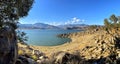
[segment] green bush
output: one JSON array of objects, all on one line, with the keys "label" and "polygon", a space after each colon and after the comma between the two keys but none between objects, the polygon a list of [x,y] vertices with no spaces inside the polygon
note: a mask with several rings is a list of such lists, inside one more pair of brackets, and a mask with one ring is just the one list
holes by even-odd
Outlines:
[{"label": "green bush", "polygon": [[110,29],[115,28],[113,29],[120,28],[120,16],[116,17],[114,14],[110,16],[109,21],[108,19],[104,19],[104,26],[106,29]]},{"label": "green bush", "polygon": [[36,55],[32,55],[31,58],[36,61],[38,58]]}]

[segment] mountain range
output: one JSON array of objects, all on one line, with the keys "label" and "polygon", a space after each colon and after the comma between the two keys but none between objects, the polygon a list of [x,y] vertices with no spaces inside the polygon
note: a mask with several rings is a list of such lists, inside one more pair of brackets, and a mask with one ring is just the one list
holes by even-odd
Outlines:
[{"label": "mountain range", "polygon": [[87,24],[68,24],[55,26],[47,24],[42,23],[28,24],[23,24],[19,23],[19,25],[18,23],[19,29],[81,29],[88,26]]}]

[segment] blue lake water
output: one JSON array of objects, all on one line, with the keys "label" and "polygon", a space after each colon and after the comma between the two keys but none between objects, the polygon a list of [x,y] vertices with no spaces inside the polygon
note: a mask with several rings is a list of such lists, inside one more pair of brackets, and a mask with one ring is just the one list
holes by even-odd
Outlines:
[{"label": "blue lake water", "polygon": [[81,30],[68,30],[56,29],[52,30],[54,29],[50,30],[52,29],[25,29],[21,30],[25,32],[26,34],[27,32],[28,39],[27,43],[31,45],[45,46],[53,46],[58,45],[68,42],[72,41],[70,40],[72,39],[66,38],[60,38],[56,36],[59,34],[70,33],[74,32],[78,32]]}]

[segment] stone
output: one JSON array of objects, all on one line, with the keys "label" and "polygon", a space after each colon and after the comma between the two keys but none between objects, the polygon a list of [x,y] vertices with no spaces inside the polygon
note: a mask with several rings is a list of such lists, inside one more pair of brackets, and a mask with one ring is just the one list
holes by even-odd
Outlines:
[{"label": "stone", "polygon": [[40,51],[38,50],[33,50],[32,54],[35,55],[39,56],[43,56],[45,54]]},{"label": "stone", "polygon": [[44,56],[40,56],[39,59],[44,59]]},{"label": "stone", "polygon": [[96,40],[95,43],[98,43],[99,41],[100,40]]},{"label": "stone", "polygon": [[35,62],[32,58],[28,58],[24,56],[19,56],[17,60],[16,64],[37,64],[36,61]]},{"label": "stone", "polygon": [[[76,55],[65,52],[61,51],[56,53],[50,58],[55,60],[52,61],[52,64],[67,64],[71,63],[76,64],[77,63],[78,64],[79,63],[81,59],[80,60],[80,56],[75,54]],[[74,61],[74,62],[73,63],[73,61]]]},{"label": "stone", "polygon": [[29,63],[26,57],[24,56],[19,56],[16,62],[16,64],[18,63],[21,64],[29,64]]},{"label": "stone", "polygon": [[27,58],[29,64],[37,64],[33,59],[29,58]]},{"label": "stone", "polygon": [[41,63],[43,62],[40,60],[35,61],[40,64]]}]

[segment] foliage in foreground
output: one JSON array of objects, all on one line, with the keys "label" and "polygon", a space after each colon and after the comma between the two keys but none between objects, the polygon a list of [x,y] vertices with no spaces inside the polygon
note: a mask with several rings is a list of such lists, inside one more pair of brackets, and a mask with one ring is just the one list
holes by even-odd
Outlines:
[{"label": "foliage in foreground", "polygon": [[[19,27],[17,26],[19,18],[21,18],[27,16],[29,11],[32,7],[32,5],[34,1],[35,0],[0,0],[0,28],[4,27],[8,26],[6,27],[11,27],[15,30]],[[18,34],[18,39],[19,41],[23,41],[26,40],[24,36],[23,37],[23,33],[24,35],[26,34],[22,32],[18,32],[19,36]]]},{"label": "foliage in foreground", "polygon": [[[16,32],[15,32],[18,27],[17,25],[18,23],[19,18],[21,18],[27,16],[29,11],[31,8],[34,0],[0,0],[0,64],[15,64],[16,61],[18,57],[18,52],[17,39]],[[23,33],[19,33],[23,36],[26,34]]]}]

